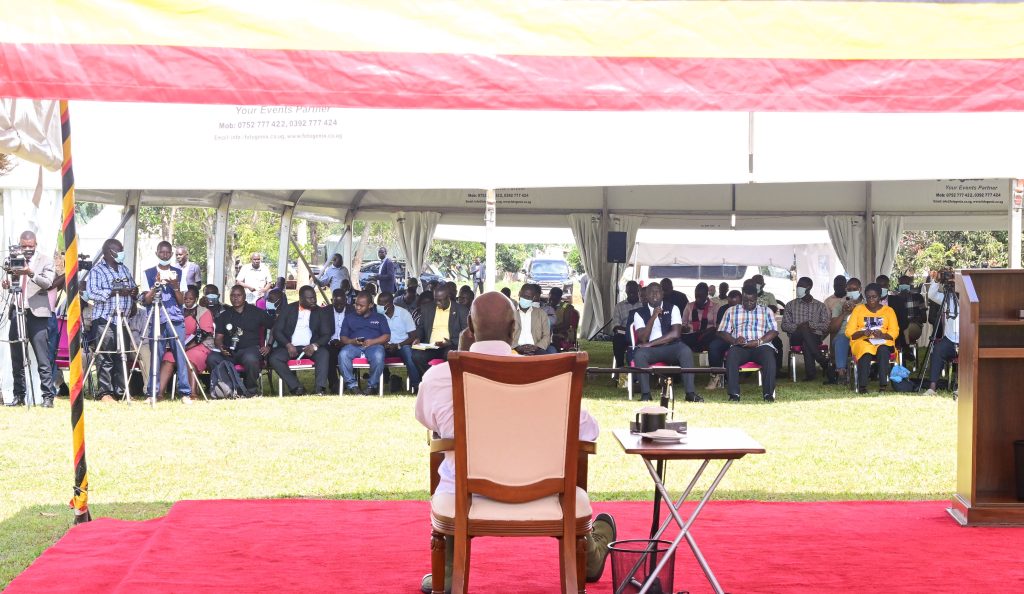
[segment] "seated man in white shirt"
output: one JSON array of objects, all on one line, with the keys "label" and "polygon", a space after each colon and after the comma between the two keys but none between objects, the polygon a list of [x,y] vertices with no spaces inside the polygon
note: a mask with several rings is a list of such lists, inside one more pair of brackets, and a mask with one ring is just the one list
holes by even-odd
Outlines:
[{"label": "seated man in white shirt", "polygon": [[[470,352],[498,355],[514,356],[513,345],[516,313],[508,299],[499,292],[488,292],[474,300],[468,321],[466,341],[472,341],[469,347]],[[415,406],[415,416],[420,423],[443,438],[454,438],[454,419],[451,370],[446,362],[430,368],[424,375]],[[595,516],[593,532],[587,538],[587,582],[593,582],[600,578],[607,553],[607,543],[615,539],[615,525],[611,515],[603,513]],[[436,492],[455,493],[454,452],[448,451],[439,468],[439,482]],[[596,441],[599,431],[597,421],[586,411],[581,409],[579,439],[583,441]],[[451,565],[454,539],[446,538],[446,578],[452,576]],[[431,594],[431,575],[427,574],[422,581],[420,591]],[[450,584],[446,583],[445,591],[449,590]]]},{"label": "seated man in white shirt", "polygon": [[377,304],[378,312],[383,314],[387,317],[391,333],[389,341],[385,346],[385,353],[387,357],[400,357],[407,369],[411,392],[416,393],[420,383],[420,375],[413,358],[413,352],[411,346],[416,339],[416,324],[411,315],[406,309],[395,306],[393,295],[388,292],[382,292],[377,297]]},{"label": "seated man in white shirt", "polygon": [[293,370],[289,368],[288,360],[309,359],[314,362],[316,392],[324,396],[329,388],[329,350],[327,346],[332,333],[332,320],[329,310],[316,306],[316,291],[310,285],[304,285],[299,292],[299,299],[297,303],[287,304],[279,314],[273,328],[273,334],[276,345],[269,357],[269,363],[288,388],[292,395],[302,395],[306,393]]},{"label": "seated man in white shirt", "polygon": [[521,355],[539,355],[557,353],[557,349],[551,344],[551,326],[548,316],[541,308],[533,307],[535,299],[540,295],[534,284],[524,284],[520,290],[515,320],[514,350]]},{"label": "seated man in white shirt", "polygon": [[[635,336],[635,346],[633,352],[634,367],[643,368],[655,363],[662,363],[675,366],[690,367],[694,364],[692,350],[680,340],[682,329],[682,316],[678,307],[663,301],[663,290],[660,284],[652,283],[645,288],[648,304],[634,311],[631,329]],[[703,402],[703,398],[696,393],[693,373],[682,374],[687,402]],[[648,373],[641,373],[640,378],[641,401],[651,400],[650,387],[650,377]]]}]

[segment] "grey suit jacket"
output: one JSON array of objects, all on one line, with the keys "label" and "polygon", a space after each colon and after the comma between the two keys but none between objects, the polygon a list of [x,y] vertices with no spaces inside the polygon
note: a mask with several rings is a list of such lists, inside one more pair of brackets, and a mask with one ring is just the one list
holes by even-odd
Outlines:
[{"label": "grey suit jacket", "polygon": [[29,261],[28,266],[34,274],[33,278],[24,277],[24,293],[26,310],[31,312],[34,316],[42,318],[49,318],[51,314],[48,292],[55,278],[54,264],[51,257],[37,251]]}]

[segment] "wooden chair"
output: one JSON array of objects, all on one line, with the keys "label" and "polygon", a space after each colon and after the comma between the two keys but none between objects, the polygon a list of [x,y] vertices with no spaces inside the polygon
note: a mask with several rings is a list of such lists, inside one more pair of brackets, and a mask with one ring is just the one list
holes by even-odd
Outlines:
[{"label": "wooden chair", "polygon": [[[432,578],[435,592],[444,592],[445,535],[455,537],[452,592],[461,594],[467,591],[470,559],[470,539],[479,536],[550,536],[558,538],[562,594],[585,593],[585,538],[592,528],[591,508],[586,488],[586,446],[581,450],[579,439],[579,412],[588,357],[585,352],[524,358],[513,358],[454,351],[448,355],[452,371],[455,439],[431,443],[431,468]],[[434,493],[437,483],[436,466],[454,441],[456,493]]]}]

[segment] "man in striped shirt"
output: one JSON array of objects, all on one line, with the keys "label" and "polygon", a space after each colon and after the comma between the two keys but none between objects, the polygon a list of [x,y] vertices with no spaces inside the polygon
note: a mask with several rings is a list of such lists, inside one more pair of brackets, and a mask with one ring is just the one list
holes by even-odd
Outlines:
[{"label": "man in striped shirt", "polygon": [[739,376],[739,366],[752,361],[761,367],[763,398],[770,403],[775,401],[776,349],[771,343],[778,333],[773,313],[767,306],[757,304],[758,292],[756,286],[744,285],[741,306],[727,309],[718,327],[718,336],[730,345],[725,361],[729,401],[740,401]]}]

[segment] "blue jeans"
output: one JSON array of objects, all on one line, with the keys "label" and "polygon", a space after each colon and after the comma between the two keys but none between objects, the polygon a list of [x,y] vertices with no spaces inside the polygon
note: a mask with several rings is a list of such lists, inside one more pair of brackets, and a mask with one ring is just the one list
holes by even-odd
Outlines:
[{"label": "blue jeans", "polygon": [[846,370],[850,354],[850,340],[842,330],[836,337],[833,344],[836,370]]},{"label": "blue jeans", "polygon": [[421,376],[418,369],[415,364],[413,357],[413,352],[410,345],[402,345],[397,352],[397,356],[401,358],[406,367],[411,388],[418,388],[421,380]]},{"label": "blue jeans", "polygon": [[375,345],[363,348],[355,345],[345,345],[339,353],[339,362],[346,388],[354,389],[358,386],[358,382],[354,374],[352,362],[354,358],[362,356],[368,360],[370,367],[370,376],[367,388],[376,388],[379,384],[384,367],[385,350],[383,345]]},{"label": "blue jeans", "polygon": [[157,364],[151,367],[149,382],[146,393],[152,395],[159,386],[159,372],[163,355],[169,346],[174,355],[176,364],[177,382],[177,392],[183,396],[191,396],[191,391],[188,369],[188,362],[185,354],[179,343],[185,339],[184,322],[171,322],[174,331],[173,335],[165,320],[160,325],[160,341],[155,348],[157,352]]}]

